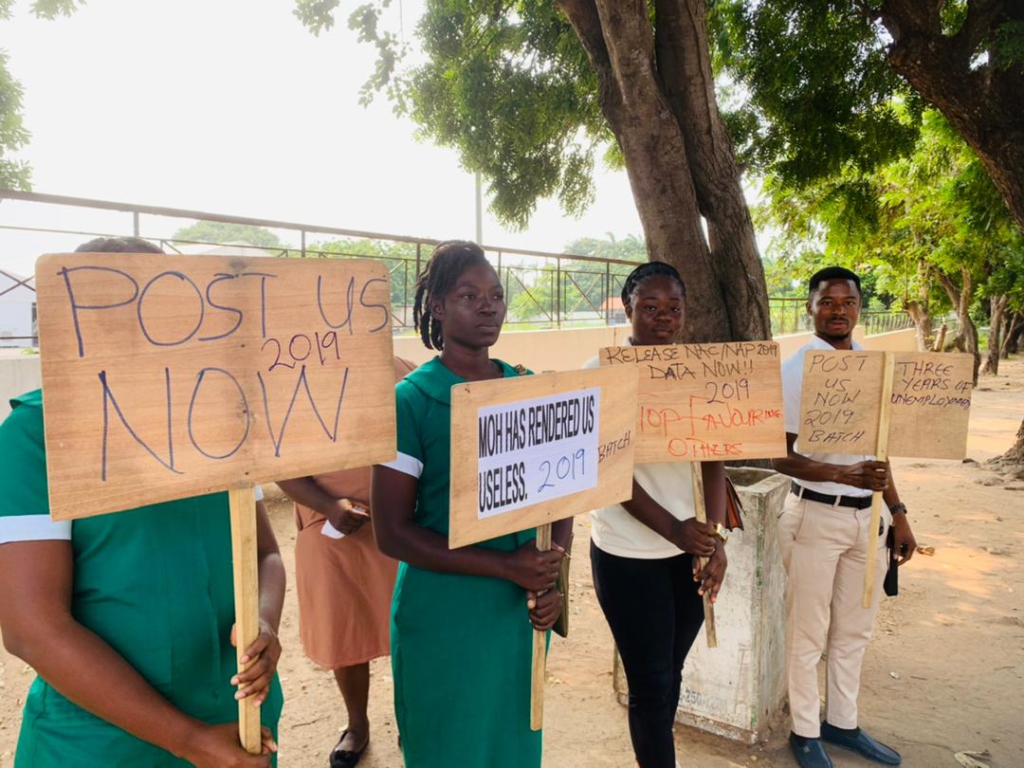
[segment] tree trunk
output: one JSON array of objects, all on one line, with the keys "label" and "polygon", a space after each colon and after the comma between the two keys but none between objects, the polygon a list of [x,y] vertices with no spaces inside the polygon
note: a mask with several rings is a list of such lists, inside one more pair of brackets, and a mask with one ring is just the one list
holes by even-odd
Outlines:
[{"label": "tree trunk", "polygon": [[[1019,226],[1024,230],[1024,101],[1020,98],[1024,64],[1011,60],[1000,61],[993,43],[997,27],[1008,22],[1020,24],[1024,19],[1024,3],[1019,0],[975,0],[967,3],[965,22],[954,36],[944,34],[941,16],[945,3],[916,0],[884,0],[874,14],[886,28],[893,40],[887,51],[889,59],[896,71],[941,112],[976,153]],[[989,60],[978,66],[976,57],[984,47]]]},{"label": "tree trunk", "polygon": [[993,463],[1000,464],[1010,464],[1017,465],[1024,464],[1024,420],[1017,432],[1015,444],[1003,455],[993,460]]},{"label": "tree trunk", "polygon": [[1020,335],[1024,333],[1024,315],[1018,312],[1013,314],[1003,341],[1002,348],[1002,355],[1003,359],[1007,359],[1010,354],[1015,354],[1018,352]]},{"label": "tree trunk", "polygon": [[987,350],[984,363],[981,369],[982,374],[998,375],[1001,342],[1000,341],[1004,314],[1008,299],[1006,293],[990,299],[990,324],[988,337]]},{"label": "tree trunk", "polygon": [[904,309],[911,317],[915,325],[916,339],[918,351],[927,351],[930,349],[929,344],[932,333],[932,322],[927,303],[909,300],[904,303]]},{"label": "tree trunk", "polygon": [[916,334],[917,347],[919,351],[924,352],[929,351],[933,331],[930,310],[931,269],[924,258],[919,258],[917,266],[918,270],[918,298],[914,300],[906,298],[904,302],[904,309],[914,321]]},{"label": "tree trunk", "polygon": [[668,102],[682,130],[700,211],[706,221],[713,262],[724,297],[734,335],[741,338],[767,338],[763,324],[769,312],[763,267],[757,247],[755,232],[741,185],[741,174],[725,123],[717,106],[714,77],[711,68],[706,22],[706,0],[655,0],[656,25],[655,40],[658,70]]},{"label": "tree trunk", "polygon": [[[711,193],[704,175],[694,169],[708,158],[695,161],[679,120],[669,103],[655,50],[655,34],[644,3],[624,3],[619,0],[558,0],[559,6],[575,30],[598,77],[601,109],[622,150],[634,198],[644,229],[650,258],[676,265],[687,284],[687,311],[683,334],[687,341],[700,342],[770,338],[770,326],[766,287],[745,203],[737,207],[737,198],[742,201],[735,160],[715,154],[716,161],[725,163]],[[710,112],[720,121],[712,92],[704,113],[688,117],[697,125],[686,128],[712,135],[717,130]],[[710,72],[706,35],[699,50],[687,52]],[[707,211],[710,242],[704,236],[701,211]],[[690,25],[700,24],[699,38],[703,33],[703,4],[698,18],[690,18]],[[698,202],[706,195],[716,203]],[[706,145],[694,142],[695,153]]]},{"label": "tree trunk", "polygon": [[973,293],[973,288],[971,274],[967,268],[961,267],[962,287],[958,287],[946,273],[938,271],[939,280],[954,306],[960,328],[957,335],[958,346],[965,352],[973,355],[974,359],[973,374],[974,384],[977,384],[981,359],[979,348],[977,328],[969,314],[969,309]]}]

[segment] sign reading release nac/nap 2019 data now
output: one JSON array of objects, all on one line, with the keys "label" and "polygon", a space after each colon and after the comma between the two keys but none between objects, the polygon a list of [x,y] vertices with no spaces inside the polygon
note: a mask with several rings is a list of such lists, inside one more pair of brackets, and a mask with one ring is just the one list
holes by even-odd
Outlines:
[{"label": "sign reading release nac/nap 2019 data now", "polygon": [[598,425],[601,392],[599,388],[591,388],[565,395],[539,398],[481,408],[478,412],[479,449],[478,454],[479,487],[478,518],[484,518],[597,486],[597,463]]},{"label": "sign reading release nac/nap 2019 data now", "polygon": [[632,368],[638,372],[639,388],[637,463],[680,461],[713,461],[779,457],[787,454],[782,409],[783,402],[778,344],[768,341],[611,347],[600,350],[601,366]]}]

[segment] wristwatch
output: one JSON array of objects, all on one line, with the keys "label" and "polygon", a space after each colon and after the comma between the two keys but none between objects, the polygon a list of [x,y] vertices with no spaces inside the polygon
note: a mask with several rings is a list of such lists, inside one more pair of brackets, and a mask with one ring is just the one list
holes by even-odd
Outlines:
[{"label": "wristwatch", "polygon": [[901,514],[907,514],[907,508],[904,503],[900,502],[890,507],[890,512],[892,515]]},{"label": "wristwatch", "polygon": [[714,528],[713,535],[720,540],[723,544],[727,542],[729,531],[720,523],[716,523]]}]

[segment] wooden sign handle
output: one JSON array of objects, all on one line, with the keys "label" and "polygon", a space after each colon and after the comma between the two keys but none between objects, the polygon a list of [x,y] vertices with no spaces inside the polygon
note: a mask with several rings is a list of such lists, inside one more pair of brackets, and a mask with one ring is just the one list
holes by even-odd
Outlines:
[{"label": "wooden sign handle", "polygon": [[[545,682],[547,632],[534,630],[530,722],[531,730],[537,731],[542,729],[543,723],[543,702]],[[547,551],[551,550],[552,534],[552,524],[545,524],[537,527],[536,544],[537,549],[541,551]]]},{"label": "wooden sign handle", "polygon": [[[692,476],[693,498],[696,519],[700,522],[707,522],[703,479],[701,466],[700,462],[690,462]],[[710,595],[706,592],[703,596],[703,601],[707,647],[712,648],[717,648],[717,635],[714,610]],[[708,562],[708,558],[697,557],[699,568],[703,569]]]},{"label": "wooden sign handle", "polygon": [[[882,390],[875,455],[877,461],[886,461],[888,457],[888,443],[891,415],[891,404],[895,371],[895,353],[885,352]],[[868,530],[865,579],[862,603],[863,608],[869,608],[872,602],[876,575],[877,547],[877,532],[880,526],[883,501],[883,492],[872,492],[871,517]]]},{"label": "wooden sign handle", "polygon": [[[253,487],[248,487],[229,489],[234,589],[236,620],[236,655],[240,672],[244,669],[241,660],[245,650],[257,638],[259,630],[256,514]],[[242,746],[251,754],[260,754],[262,750],[259,706],[254,704],[251,696],[239,701],[239,735]]]}]

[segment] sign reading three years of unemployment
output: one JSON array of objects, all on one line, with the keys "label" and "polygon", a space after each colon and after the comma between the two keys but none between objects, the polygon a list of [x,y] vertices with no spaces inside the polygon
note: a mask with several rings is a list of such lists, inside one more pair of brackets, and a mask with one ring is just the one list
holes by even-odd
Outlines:
[{"label": "sign reading three years of unemployment", "polygon": [[51,515],[56,518],[78,518],[265,481],[387,461],[395,456],[395,423],[389,285],[385,266],[364,261],[111,254],[71,254],[42,256],[36,269]]},{"label": "sign reading three years of unemployment", "polygon": [[466,383],[452,388],[450,546],[454,548],[541,525],[631,497],[635,439],[636,376],[620,370],[607,369],[565,372]]},{"label": "sign reading three years of unemployment", "polygon": [[885,354],[893,354],[894,362],[887,451],[889,456],[961,459],[965,456],[973,382],[973,357],[966,354],[811,350],[805,354],[798,447],[807,452],[849,455],[873,455],[876,449],[882,399]]},{"label": "sign reading three years of unemployment", "polygon": [[634,368],[639,374],[639,402],[637,463],[676,461],[705,461],[779,457],[787,454],[782,412],[783,402],[778,345],[772,341],[705,344],[610,347],[600,350],[601,366]]}]

